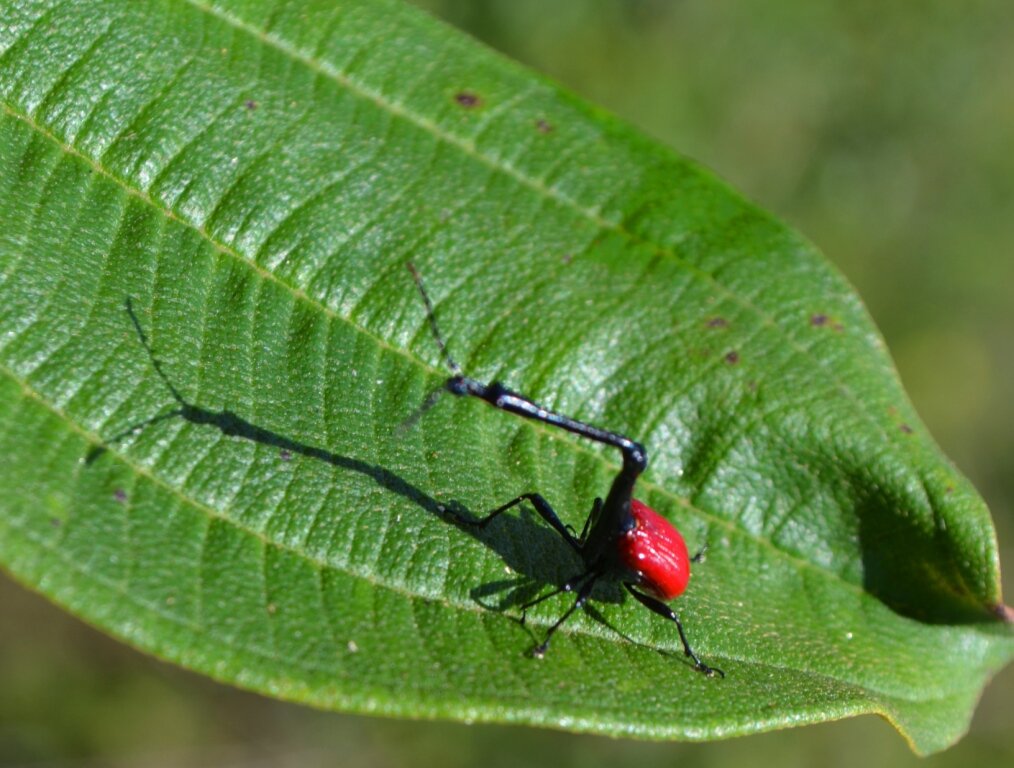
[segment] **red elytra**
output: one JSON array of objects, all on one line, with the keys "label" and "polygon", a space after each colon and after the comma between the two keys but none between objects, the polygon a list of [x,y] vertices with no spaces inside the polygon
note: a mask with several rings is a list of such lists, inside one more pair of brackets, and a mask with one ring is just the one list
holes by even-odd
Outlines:
[{"label": "red elytra", "polygon": [[647,592],[666,602],[685,592],[690,576],[690,560],[684,539],[669,521],[638,500],[631,499],[631,512],[636,525],[617,540],[621,562],[637,576],[638,584]]}]

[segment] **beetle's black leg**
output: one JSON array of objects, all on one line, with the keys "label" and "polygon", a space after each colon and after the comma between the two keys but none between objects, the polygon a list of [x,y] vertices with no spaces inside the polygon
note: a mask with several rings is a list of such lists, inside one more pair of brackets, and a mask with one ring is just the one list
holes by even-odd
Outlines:
[{"label": "beetle's black leg", "polygon": [[593,520],[597,520],[602,510],[603,500],[601,497],[596,497],[593,503],[592,509],[585,522],[581,534],[580,539],[581,543],[585,541],[590,526]]},{"label": "beetle's black leg", "polygon": [[587,600],[600,574],[596,572],[592,571],[578,578],[589,577],[587,581],[581,586],[575,601],[571,606],[549,629],[543,642],[532,650],[532,655],[538,658],[542,658],[547,650],[551,639],[556,630],[579,608],[581,608]]},{"label": "beetle's black leg", "polygon": [[580,553],[582,548],[580,543],[562,522],[547,501],[538,493],[523,494],[490,512],[483,517],[476,519],[470,519],[462,517],[456,517],[462,523],[480,528],[484,528],[497,516],[526,500],[530,501],[539,516],[561,535],[564,539],[576,552]]},{"label": "beetle's black leg", "polygon": [[708,548],[707,543],[700,548],[696,554],[691,557],[691,563],[699,563],[703,561],[706,552]]},{"label": "beetle's black leg", "polygon": [[525,625],[527,611],[531,608],[559,594],[566,592],[572,592],[586,579],[593,575],[591,571],[582,573],[577,576],[570,579],[563,585],[526,603],[521,606],[522,610],[521,624]]},{"label": "beetle's black leg", "polygon": [[663,602],[637,591],[630,583],[624,582],[625,587],[639,602],[652,611],[676,624],[685,654],[695,662],[695,669],[710,677],[716,675],[722,677],[726,676],[723,671],[709,666],[702,662],[689,645],[682,625],[676,613]]}]

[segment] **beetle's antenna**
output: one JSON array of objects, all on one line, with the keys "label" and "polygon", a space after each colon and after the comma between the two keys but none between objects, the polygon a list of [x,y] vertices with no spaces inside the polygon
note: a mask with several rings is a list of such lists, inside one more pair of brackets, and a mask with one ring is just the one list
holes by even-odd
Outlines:
[{"label": "beetle's antenna", "polygon": [[427,313],[427,318],[436,342],[448,367],[454,375],[461,375],[461,368],[451,356],[443,339],[436,321],[433,305],[426,291],[420,274],[412,262],[407,262],[406,267],[412,275],[424,302]]},{"label": "beetle's antenna", "polygon": [[397,431],[400,436],[411,430],[428,411],[438,402],[440,395],[447,391],[445,386],[441,385],[440,387],[432,391],[426,398],[420,406],[398,425]]},{"label": "beetle's antenna", "polygon": [[[447,366],[455,376],[461,376],[461,368],[450,354],[436,322],[435,313],[431,300],[426,291],[420,274],[412,262],[407,262],[406,267],[412,275],[425,305],[428,322],[435,340]],[[398,433],[403,434],[412,429],[418,422],[438,401],[441,394],[447,391],[446,384],[434,390],[429,394],[418,408],[398,425]]]}]

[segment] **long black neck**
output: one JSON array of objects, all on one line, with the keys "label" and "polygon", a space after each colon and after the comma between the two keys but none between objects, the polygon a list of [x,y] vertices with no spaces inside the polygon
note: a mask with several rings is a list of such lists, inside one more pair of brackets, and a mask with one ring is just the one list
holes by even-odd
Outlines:
[{"label": "long black neck", "polygon": [[613,483],[597,518],[591,522],[585,547],[592,559],[612,549],[608,545],[614,536],[629,529],[632,520],[630,505],[636,480],[647,467],[647,455],[642,445],[622,435],[571,418],[544,408],[526,397],[505,387],[498,382],[485,384],[460,374],[447,379],[446,389],[455,395],[477,397],[498,409],[561,428],[572,433],[619,449],[623,457],[623,466]]},{"label": "long black neck", "polygon": [[561,428],[577,435],[621,449],[624,459],[624,472],[620,475],[626,474],[628,469],[633,473],[630,487],[632,491],[633,481],[647,467],[647,457],[642,445],[624,436],[571,418],[544,408],[526,397],[505,387],[497,381],[487,385],[463,375],[455,375],[448,379],[446,389],[455,395],[476,397],[499,409]]}]

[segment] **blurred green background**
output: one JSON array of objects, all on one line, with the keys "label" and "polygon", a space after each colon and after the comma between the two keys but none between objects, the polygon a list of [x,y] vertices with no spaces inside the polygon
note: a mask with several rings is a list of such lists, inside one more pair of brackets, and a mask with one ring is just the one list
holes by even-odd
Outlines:
[{"label": "blurred green background", "polygon": [[[677,2],[661,0],[416,0],[417,4],[630,121],[661,141],[710,167],[749,197],[805,233],[853,281],[887,339],[904,382],[920,413],[949,456],[976,484],[994,512],[1004,564],[1014,569],[1014,356],[1014,74],[1014,4],[1007,0],[895,2],[799,0]],[[0,575],[0,765],[228,765],[281,766],[510,765],[597,766],[824,765],[1014,765],[1014,669],[1009,668],[987,689],[968,737],[955,748],[922,763],[887,724],[873,717],[710,744],[650,744],[516,728],[396,721],[321,713],[230,689],[145,657],[93,631]]]}]

